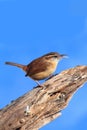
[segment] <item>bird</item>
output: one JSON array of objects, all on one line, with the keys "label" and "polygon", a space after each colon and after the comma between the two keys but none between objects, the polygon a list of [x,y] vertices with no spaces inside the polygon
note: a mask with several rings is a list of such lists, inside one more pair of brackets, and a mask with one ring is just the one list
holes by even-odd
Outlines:
[{"label": "bird", "polygon": [[64,54],[60,54],[57,52],[52,52],[48,53],[36,59],[35,59],[28,64],[26,65],[16,63],[12,62],[5,62],[5,64],[15,66],[22,69],[22,70],[26,72],[26,75],[24,76],[28,76],[32,79],[40,86],[42,85],[40,83],[39,80],[42,80],[47,78],[51,76],[52,76],[52,75],[55,71],[59,62],[61,59],[66,57],[66,55]]}]

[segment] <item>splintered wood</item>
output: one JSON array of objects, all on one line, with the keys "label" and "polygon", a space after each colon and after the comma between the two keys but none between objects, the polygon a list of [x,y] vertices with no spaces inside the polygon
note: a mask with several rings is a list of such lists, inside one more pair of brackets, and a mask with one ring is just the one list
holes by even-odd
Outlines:
[{"label": "splintered wood", "polygon": [[12,102],[0,111],[0,130],[38,130],[43,126],[50,122],[61,115],[61,111],[67,106],[70,100],[73,95],[87,80],[87,66],[77,66],[77,67],[66,70],[48,80],[43,84],[41,85],[45,87],[37,87],[32,90],[16,100]]}]

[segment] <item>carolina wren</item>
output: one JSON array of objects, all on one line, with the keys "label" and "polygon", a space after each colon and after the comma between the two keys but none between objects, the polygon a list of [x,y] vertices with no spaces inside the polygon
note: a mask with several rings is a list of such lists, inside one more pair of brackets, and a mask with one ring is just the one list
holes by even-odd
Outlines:
[{"label": "carolina wren", "polygon": [[57,65],[60,60],[66,56],[67,55],[56,53],[58,52],[51,52],[49,53],[44,55],[34,60],[30,63],[28,65],[24,65],[11,62],[5,62],[5,64],[6,64],[18,67],[25,71],[26,73],[25,77],[26,76],[28,76],[37,82],[37,83],[40,87],[40,84],[38,80],[41,80],[46,78],[50,76],[55,72]]}]

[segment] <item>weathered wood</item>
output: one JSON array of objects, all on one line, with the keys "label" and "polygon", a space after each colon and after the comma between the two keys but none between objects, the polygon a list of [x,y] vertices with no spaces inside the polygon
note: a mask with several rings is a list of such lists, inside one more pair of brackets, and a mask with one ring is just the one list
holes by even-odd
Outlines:
[{"label": "weathered wood", "polygon": [[71,98],[78,88],[80,88],[87,80],[87,66],[77,66],[77,67],[67,70],[64,71],[48,80],[43,84],[46,87],[39,87],[35,88],[31,91],[27,93],[21,97],[14,101],[10,104],[4,108],[0,111],[0,130],[38,130],[44,125],[45,125],[61,115],[61,110],[63,110],[68,104]]}]

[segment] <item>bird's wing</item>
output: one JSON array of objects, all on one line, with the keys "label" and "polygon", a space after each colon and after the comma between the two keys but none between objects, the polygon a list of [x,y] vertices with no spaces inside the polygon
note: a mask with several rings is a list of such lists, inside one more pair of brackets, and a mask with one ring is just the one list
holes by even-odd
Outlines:
[{"label": "bird's wing", "polygon": [[37,73],[39,73],[45,71],[47,68],[47,66],[49,63],[45,61],[44,60],[43,58],[39,58],[33,61],[29,64],[28,64],[27,68],[28,66],[28,70],[26,76],[29,76],[27,75],[31,76]]}]

